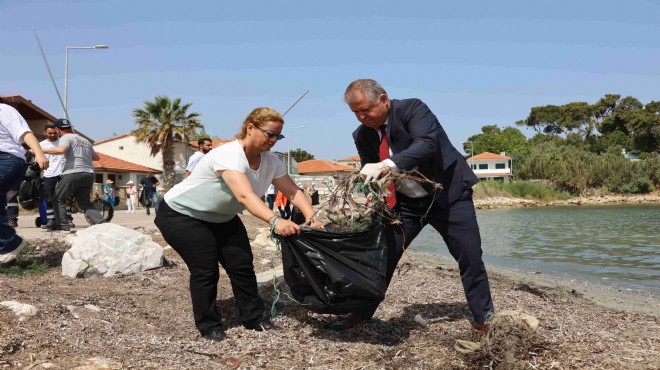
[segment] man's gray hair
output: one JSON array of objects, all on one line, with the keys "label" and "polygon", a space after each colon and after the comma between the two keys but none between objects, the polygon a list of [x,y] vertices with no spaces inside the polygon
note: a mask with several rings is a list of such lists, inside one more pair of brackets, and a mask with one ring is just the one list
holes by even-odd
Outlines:
[{"label": "man's gray hair", "polygon": [[379,101],[380,94],[387,94],[384,88],[376,81],[372,79],[359,79],[352,82],[347,88],[344,95],[344,99],[347,104],[352,104],[355,100],[355,93],[358,92],[362,93],[369,101],[375,102]]}]

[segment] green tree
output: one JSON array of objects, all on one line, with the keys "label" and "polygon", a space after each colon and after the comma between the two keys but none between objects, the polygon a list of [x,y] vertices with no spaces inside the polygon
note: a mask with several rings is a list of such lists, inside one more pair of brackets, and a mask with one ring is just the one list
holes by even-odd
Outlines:
[{"label": "green tree", "polygon": [[189,113],[188,110],[193,103],[181,104],[181,98],[176,97],[172,100],[166,96],[156,96],[153,101],[145,100],[143,108],[135,108],[132,113],[138,128],[130,133],[140,142],[145,142],[150,146],[151,156],[155,156],[162,151],[163,167],[163,184],[166,191],[172,187],[175,181],[174,160],[174,142],[179,140],[187,143],[203,126],[198,119],[200,113]]},{"label": "green tree", "polygon": [[516,122],[517,125],[530,127],[535,129],[536,131],[554,135],[565,134],[576,131],[581,133],[582,136],[589,136],[593,130],[594,126],[594,107],[585,102],[573,102],[561,106],[553,105],[549,105],[532,108],[527,118]]},{"label": "green tree", "polygon": [[469,137],[467,142],[463,143],[463,148],[465,152],[470,152],[474,146],[474,155],[485,152],[499,153],[502,152],[520,152],[525,150],[527,146],[527,139],[521,131],[513,127],[506,127],[502,130],[496,125],[486,125],[481,128],[482,133]]},{"label": "green tree", "polygon": [[290,155],[295,161],[299,163],[305,161],[315,159],[314,155],[311,154],[299,148],[297,149],[291,150]]}]

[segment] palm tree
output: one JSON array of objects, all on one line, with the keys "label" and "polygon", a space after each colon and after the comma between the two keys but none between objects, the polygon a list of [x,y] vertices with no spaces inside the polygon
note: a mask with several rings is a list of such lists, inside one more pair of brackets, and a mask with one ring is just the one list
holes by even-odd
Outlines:
[{"label": "palm tree", "polygon": [[135,108],[132,113],[139,128],[131,132],[138,142],[145,142],[150,146],[151,156],[155,156],[162,151],[163,167],[163,184],[166,191],[172,187],[175,181],[174,142],[180,140],[187,143],[190,137],[196,134],[199,129],[203,130],[203,126],[198,119],[200,113],[187,113],[192,103],[181,104],[181,98],[176,98],[172,100],[166,96],[156,96],[153,101],[145,100],[143,108]]}]

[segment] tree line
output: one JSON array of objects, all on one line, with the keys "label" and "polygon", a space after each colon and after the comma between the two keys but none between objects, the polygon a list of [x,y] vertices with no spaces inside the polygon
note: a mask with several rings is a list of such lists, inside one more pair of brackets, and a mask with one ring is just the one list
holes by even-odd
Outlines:
[{"label": "tree line", "polygon": [[[505,152],[513,158],[514,176],[518,179],[549,180],[557,189],[575,194],[586,194],[595,189],[603,189],[618,193],[648,193],[660,187],[660,160],[658,153],[660,146],[660,102],[652,101],[644,105],[638,99],[614,94],[607,94],[595,103],[573,102],[562,105],[548,105],[531,108],[529,116],[514,123],[519,127],[535,129],[536,133],[530,140],[516,127],[506,127],[501,129],[496,125],[483,125],[481,133],[472,136],[464,144],[464,150],[472,155],[484,152]],[[624,153],[637,153],[641,161],[631,161],[624,157]]]}]

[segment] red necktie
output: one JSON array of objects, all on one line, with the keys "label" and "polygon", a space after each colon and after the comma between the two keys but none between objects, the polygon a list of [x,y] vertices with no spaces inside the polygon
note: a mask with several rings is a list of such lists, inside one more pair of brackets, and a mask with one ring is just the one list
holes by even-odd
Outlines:
[{"label": "red necktie", "polygon": [[[389,144],[386,135],[386,127],[387,126],[383,125],[379,127],[381,134],[381,141],[379,149],[379,154],[381,162],[382,161],[390,157],[389,152]],[[396,205],[396,199],[395,190],[393,182],[391,182],[388,187],[389,195],[387,196],[385,201],[388,207],[391,209]]]}]

